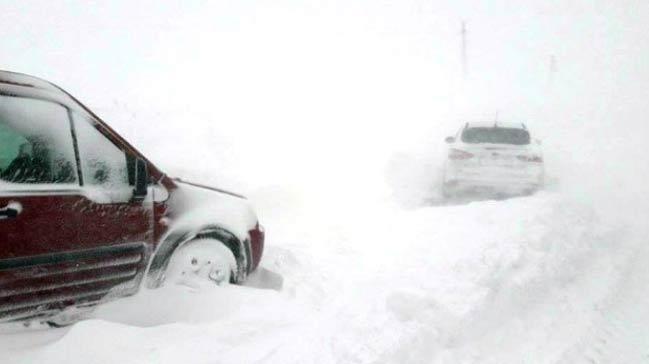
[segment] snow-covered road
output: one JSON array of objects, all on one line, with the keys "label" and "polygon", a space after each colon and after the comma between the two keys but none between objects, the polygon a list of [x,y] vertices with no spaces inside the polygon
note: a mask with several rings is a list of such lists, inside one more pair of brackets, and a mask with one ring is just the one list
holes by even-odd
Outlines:
[{"label": "snow-covered road", "polygon": [[256,196],[266,217],[270,240],[262,267],[283,277],[283,287],[277,290],[246,287],[206,288],[198,292],[179,287],[144,292],[138,296],[105,306],[97,312],[96,318],[63,330],[34,330],[2,336],[3,363],[51,362],[123,363],[502,363],[643,362],[648,337],[649,307],[643,293],[649,285],[646,264],[649,255],[637,233],[628,227],[608,223],[593,209],[555,192],[543,192],[534,196],[503,201],[485,201],[453,206],[431,206],[409,209],[379,205],[348,206],[331,215],[334,203],[277,209],[262,196]]},{"label": "snow-covered road", "polygon": [[[269,234],[260,272],[247,287],[166,287],[102,306],[91,319],[63,329],[0,327],[0,363],[323,363],[649,363],[649,265],[649,188],[647,72],[649,1],[471,1],[388,0],[218,1],[188,0],[172,2],[115,0],[108,2],[7,1],[3,3],[0,54],[1,67],[53,80],[80,99],[166,173],[246,194],[255,205]],[[466,122],[490,120],[525,122],[542,142],[549,189],[530,197],[456,204],[434,204],[446,151],[444,139]],[[460,36],[467,46],[464,65],[460,57]]]},{"label": "snow-covered road", "polygon": [[596,313],[594,319],[587,329],[561,357],[557,363],[565,364],[572,363],[649,363],[649,296],[647,292],[649,288],[649,266],[647,262],[649,258],[649,250],[644,246],[636,251],[637,255],[630,261],[622,282],[610,292],[609,296],[595,307]]}]

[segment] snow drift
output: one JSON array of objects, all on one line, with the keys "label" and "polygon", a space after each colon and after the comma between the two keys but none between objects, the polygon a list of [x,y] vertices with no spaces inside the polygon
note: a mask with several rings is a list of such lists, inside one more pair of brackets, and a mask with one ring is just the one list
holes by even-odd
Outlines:
[{"label": "snow drift", "polygon": [[[268,231],[267,253],[260,268],[276,278],[258,280],[255,287],[209,287],[193,292],[177,286],[149,292],[102,307],[94,318],[63,330],[8,328],[0,339],[1,360],[13,363],[55,362],[338,363],[504,363],[573,362],[598,339],[608,312],[619,314],[618,326],[628,326],[636,297],[628,292],[645,288],[640,280],[649,213],[647,136],[645,90],[649,74],[639,62],[649,56],[646,40],[649,9],[645,3],[526,2],[513,7],[508,2],[376,2],[375,1],[213,3],[194,1],[176,5],[110,3],[98,7],[14,4],[0,14],[6,24],[0,57],[4,67],[54,80],[79,97],[168,173],[247,194]],[[493,120],[497,112],[501,120],[525,122],[542,141],[550,186],[536,196],[438,207],[438,182],[444,155],[443,139],[465,121]],[[461,76],[458,32],[463,19],[469,29],[469,74]],[[628,330],[637,342],[648,336],[640,329]],[[549,73],[550,54],[556,56],[557,70]]]}]

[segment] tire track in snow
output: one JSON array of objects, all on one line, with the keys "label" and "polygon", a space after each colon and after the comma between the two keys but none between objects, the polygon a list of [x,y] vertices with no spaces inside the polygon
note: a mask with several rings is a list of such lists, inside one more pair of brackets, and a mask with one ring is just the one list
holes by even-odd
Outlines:
[{"label": "tire track in snow", "polygon": [[[620,279],[629,276],[629,245],[623,242],[630,231],[619,226],[604,224],[590,208],[567,203],[562,199],[540,203],[541,210],[524,211],[517,222],[520,229],[518,233],[489,235],[494,244],[483,245],[488,258],[493,247],[498,254],[484,261],[489,269],[480,271],[477,287],[488,287],[488,294],[467,316],[451,317],[437,307],[435,296],[432,292],[417,297],[397,295],[390,306],[397,313],[410,312],[409,307],[432,307],[428,312],[417,311],[413,320],[406,320],[409,331],[405,332],[401,347],[396,350],[386,352],[377,362],[446,363],[553,363],[583,332],[595,330],[592,326],[593,319],[602,313],[592,310],[595,303],[604,302],[621,286]],[[607,355],[606,348],[594,344],[587,356],[594,360]],[[582,359],[584,351],[577,350],[577,358],[572,356],[566,362],[571,363]],[[609,335],[616,335],[617,326],[605,328]],[[507,207],[509,212],[517,207],[513,200]],[[611,338],[600,336],[599,342],[612,342]],[[527,203],[535,200],[520,200]]]}]

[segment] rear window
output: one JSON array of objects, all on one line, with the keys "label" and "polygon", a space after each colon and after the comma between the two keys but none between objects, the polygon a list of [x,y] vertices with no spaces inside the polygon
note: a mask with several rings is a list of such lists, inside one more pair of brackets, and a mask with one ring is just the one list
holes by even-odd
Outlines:
[{"label": "rear window", "polygon": [[522,145],[530,144],[530,136],[527,130],[516,128],[488,127],[474,127],[470,128],[464,129],[461,136],[461,140],[465,143],[469,143],[473,144],[482,143],[505,144]]}]

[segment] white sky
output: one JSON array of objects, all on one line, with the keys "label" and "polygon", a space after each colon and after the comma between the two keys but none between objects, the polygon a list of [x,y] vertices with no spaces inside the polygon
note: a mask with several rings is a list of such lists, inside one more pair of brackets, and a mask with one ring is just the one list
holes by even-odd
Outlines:
[{"label": "white sky", "polygon": [[[501,119],[526,121],[546,143],[546,148],[570,154],[574,163],[593,163],[592,152],[608,145],[612,150],[597,162],[620,169],[619,159],[632,154],[648,165],[637,148],[648,133],[646,91],[649,75],[644,63],[649,57],[649,4],[645,1],[373,1],[369,0],[307,1],[123,1],[101,2],[49,1],[3,1],[0,17],[0,67],[41,76],[62,86],[101,112],[119,107],[134,111],[132,120],[107,120],[144,149],[168,158],[151,146],[158,135],[173,136],[192,128],[191,136],[216,141],[213,152],[228,155],[219,161],[243,178],[263,178],[267,182],[308,184],[316,180],[329,184],[349,185],[350,179],[359,180],[357,188],[379,177],[392,152],[420,144],[437,144],[464,120],[492,118],[498,110]],[[464,83],[460,75],[459,26],[464,18],[468,25],[469,77]],[[556,55],[559,70],[552,85],[548,84],[549,55]],[[192,138],[181,138],[179,164],[184,157]],[[171,130],[161,134],[152,130],[152,125]]]}]

